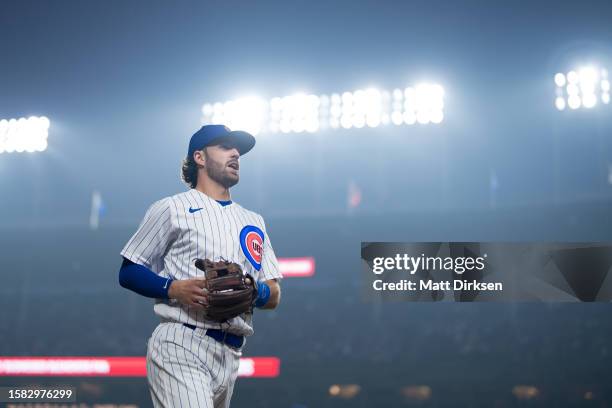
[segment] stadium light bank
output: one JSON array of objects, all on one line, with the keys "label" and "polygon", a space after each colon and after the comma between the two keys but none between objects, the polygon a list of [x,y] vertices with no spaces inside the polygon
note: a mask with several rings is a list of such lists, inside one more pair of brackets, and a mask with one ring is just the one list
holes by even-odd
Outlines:
[{"label": "stadium light bank", "polygon": [[322,130],[371,128],[387,125],[416,125],[440,124],[444,119],[444,89],[440,84],[421,83],[404,89],[382,90],[373,88],[319,95],[300,93],[266,100],[256,96],[248,96],[224,102],[207,103],[202,106],[202,124],[225,124],[231,128],[246,130],[254,134],[265,133],[312,133]]},{"label": "stadium light bank", "polygon": [[595,66],[584,66],[577,69],[564,73],[558,72],[554,77],[554,81],[556,88],[555,106],[557,110],[562,111],[567,109],[576,110],[581,108],[588,109],[594,108],[599,103],[606,105],[610,104],[610,82],[607,69]]},{"label": "stadium light bank", "polygon": [[32,116],[28,118],[10,119],[4,119],[0,120],[0,153],[25,153],[41,152],[47,149],[48,144],[47,140],[50,126],[50,122],[48,118],[43,116],[40,117]]}]

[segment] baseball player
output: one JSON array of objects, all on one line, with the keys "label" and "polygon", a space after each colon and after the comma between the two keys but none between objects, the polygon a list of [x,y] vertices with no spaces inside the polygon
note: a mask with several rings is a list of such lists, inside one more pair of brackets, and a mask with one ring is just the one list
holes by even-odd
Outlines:
[{"label": "baseball player", "polygon": [[[262,217],[231,200],[230,188],[239,182],[240,156],[245,154],[255,146],[255,138],[247,132],[233,131],[222,125],[206,125],[191,137],[187,156],[182,165],[182,179],[192,188],[188,191],[161,199],[150,207],[136,232],[121,251],[123,262],[119,274],[120,285],[155,300],[154,311],[162,319],[147,343],[147,376],[154,407],[228,407],[237,375],[241,353],[246,337],[253,334],[252,308],[273,309],[279,305],[281,273]],[[207,307],[212,307],[213,295],[207,289],[207,276],[196,264],[196,259],[205,259],[220,263],[224,261],[235,263],[253,279],[252,305],[248,302],[250,310],[224,321],[208,319]]]}]

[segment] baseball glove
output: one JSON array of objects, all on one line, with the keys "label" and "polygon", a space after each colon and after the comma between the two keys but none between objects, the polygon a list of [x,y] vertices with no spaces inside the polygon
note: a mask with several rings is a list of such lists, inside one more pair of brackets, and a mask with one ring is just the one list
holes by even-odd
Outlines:
[{"label": "baseball glove", "polygon": [[254,279],[249,274],[244,274],[241,268],[238,264],[222,260],[223,261],[214,262],[208,259],[195,259],[195,266],[200,270],[205,272],[207,296],[208,301],[204,308],[208,319],[221,323],[244,313],[252,313],[254,303],[257,298],[257,286]]}]

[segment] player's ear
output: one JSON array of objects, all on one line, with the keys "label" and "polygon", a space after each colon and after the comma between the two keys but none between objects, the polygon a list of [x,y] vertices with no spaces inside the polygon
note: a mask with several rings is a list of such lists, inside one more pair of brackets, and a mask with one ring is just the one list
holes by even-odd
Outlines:
[{"label": "player's ear", "polygon": [[205,156],[204,150],[196,150],[193,154],[194,161],[199,165],[201,166],[205,166],[205,160],[206,154]]}]

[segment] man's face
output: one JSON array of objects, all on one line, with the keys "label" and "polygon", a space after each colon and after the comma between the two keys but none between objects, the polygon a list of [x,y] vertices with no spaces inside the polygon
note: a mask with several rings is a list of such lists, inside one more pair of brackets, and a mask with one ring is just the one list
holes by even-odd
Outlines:
[{"label": "man's face", "polygon": [[235,147],[228,143],[220,143],[220,144],[208,146],[204,149],[206,163],[205,167],[208,177],[226,188],[229,188],[237,184],[239,180],[239,152]]}]

